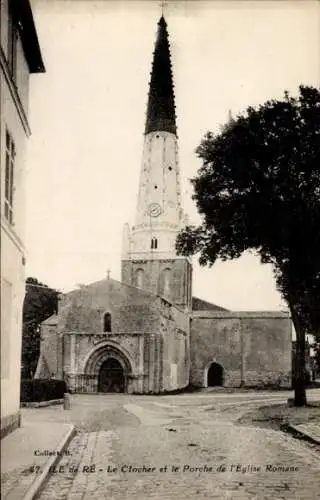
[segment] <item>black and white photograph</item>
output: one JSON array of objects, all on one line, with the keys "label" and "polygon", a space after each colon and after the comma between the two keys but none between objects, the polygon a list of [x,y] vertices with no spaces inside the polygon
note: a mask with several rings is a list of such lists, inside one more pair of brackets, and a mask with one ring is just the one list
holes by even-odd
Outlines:
[{"label": "black and white photograph", "polygon": [[206,500],[317,500],[320,487],[320,0],[0,0],[1,292],[1,497],[5,500]]}]

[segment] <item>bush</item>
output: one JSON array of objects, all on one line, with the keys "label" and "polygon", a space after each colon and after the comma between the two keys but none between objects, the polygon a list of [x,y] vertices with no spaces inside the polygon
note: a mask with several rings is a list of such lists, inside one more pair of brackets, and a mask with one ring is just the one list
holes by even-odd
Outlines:
[{"label": "bush", "polygon": [[20,398],[21,402],[36,402],[47,401],[57,399],[62,399],[65,392],[67,392],[66,385],[63,380],[49,379],[21,379],[21,389]]}]

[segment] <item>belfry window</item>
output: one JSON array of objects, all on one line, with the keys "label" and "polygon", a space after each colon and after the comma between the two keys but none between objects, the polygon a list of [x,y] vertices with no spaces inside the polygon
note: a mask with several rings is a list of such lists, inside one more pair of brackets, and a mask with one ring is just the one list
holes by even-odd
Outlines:
[{"label": "belfry window", "polygon": [[151,249],[157,249],[158,247],[158,242],[157,238],[154,238],[154,236],[151,240]]},{"label": "belfry window", "polygon": [[105,313],[104,316],[104,332],[111,332],[111,314],[109,313]]}]

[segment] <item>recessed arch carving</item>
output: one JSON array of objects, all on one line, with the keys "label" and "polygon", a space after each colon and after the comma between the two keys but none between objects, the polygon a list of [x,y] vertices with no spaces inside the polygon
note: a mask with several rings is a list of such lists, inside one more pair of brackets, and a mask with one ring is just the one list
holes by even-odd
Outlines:
[{"label": "recessed arch carving", "polygon": [[112,358],[116,359],[119,363],[123,369],[126,376],[130,375],[133,371],[133,367],[132,363],[127,354],[121,349],[109,343],[105,343],[98,346],[90,352],[84,363],[84,373],[88,375],[98,375],[100,371],[101,366],[107,359]]}]

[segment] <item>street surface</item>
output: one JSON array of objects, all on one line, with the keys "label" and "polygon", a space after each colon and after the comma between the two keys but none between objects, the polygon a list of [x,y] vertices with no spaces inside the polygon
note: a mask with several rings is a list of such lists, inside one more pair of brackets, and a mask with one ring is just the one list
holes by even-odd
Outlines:
[{"label": "street surface", "polygon": [[[247,499],[251,500],[312,499],[320,498],[320,457],[314,448],[280,431],[251,425],[239,425],[235,422],[244,413],[259,406],[285,402],[292,393],[282,392],[229,393],[210,392],[165,396],[91,395],[74,395],[71,399],[72,408],[69,413],[52,406],[52,421],[66,421],[66,417],[75,424],[78,432],[68,447],[68,455],[61,458],[56,470],[52,472],[48,481],[40,496],[40,500],[119,500],[130,499],[134,500],[159,499],[175,500],[202,499]],[[320,399],[319,390],[309,391],[309,401]]]}]

